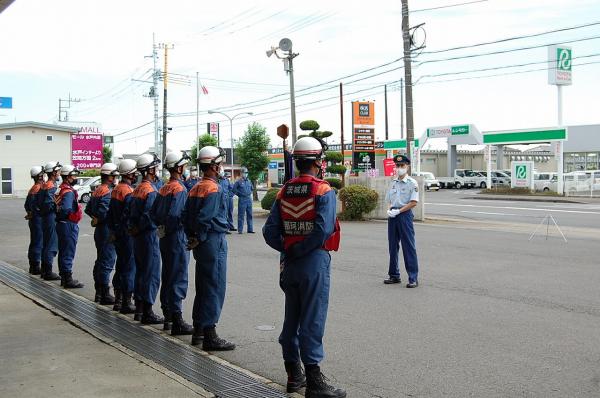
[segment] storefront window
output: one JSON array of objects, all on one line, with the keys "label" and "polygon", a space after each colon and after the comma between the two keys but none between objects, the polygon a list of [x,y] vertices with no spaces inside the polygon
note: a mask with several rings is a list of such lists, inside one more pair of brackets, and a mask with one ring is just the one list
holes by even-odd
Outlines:
[{"label": "storefront window", "polygon": [[586,169],[589,170],[600,170],[599,166],[598,161],[599,163],[599,158],[598,153],[587,153],[586,158]]}]

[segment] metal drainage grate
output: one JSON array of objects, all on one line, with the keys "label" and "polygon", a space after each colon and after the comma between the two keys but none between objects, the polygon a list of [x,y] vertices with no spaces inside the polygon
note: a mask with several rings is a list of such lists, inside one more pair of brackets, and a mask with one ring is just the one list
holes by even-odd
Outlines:
[{"label": "metal drainage grate", "polygon": [[59,288],[50,286],[39,279],[0,262],[0,281],[10,286],[15,286],[32,295],[38,297],[89,328],[110,338],[122,345],[155,362],[193,383],[222,398],[249,398],[254,397],[269,398],[287,397],[284,393],[268,386],[237,370],[218,363],[192,350],[171,341],[154,332],[149,331],[110,312],[101,309],[86,299],[74,297]]}]

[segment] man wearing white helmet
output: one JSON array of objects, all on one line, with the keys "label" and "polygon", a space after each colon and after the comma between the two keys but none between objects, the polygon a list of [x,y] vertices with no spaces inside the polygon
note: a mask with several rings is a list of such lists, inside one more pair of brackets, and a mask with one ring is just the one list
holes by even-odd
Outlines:
[{"label": "man wearing white helmet", "polygon": [[151,220],[150,211],[157,195],[157,191],[154,185],[155,178],[160,161],[155,154],[144,154],[138,157],[136,164],[137,169],[142,175],[142,180],[133,192],[129,208],[128,229],[133,238],[136,267],[135,285],[136,307],[136,315],[142,310],[141,320],[142,324],[162,324],[165,320],[154,313],[152,307],[156,299],[160,283],[160,255],[156,224]]},{"label": "man wearing white helmet", "polygon": [[196,291],[193,309],[193,322],[194,330],[192,338],[192,345],[197,345],[202,341],[204,351],[218,351],[233,350],[235,345],[219,337],[216,332],[216,326],[219,320],[225,297],[226,281],[227,242],[224,236],[228,230],[227,215],[227,196],[218,183],[218,177],[222,168],[221,164],[225,161],[225,152],[220,148],[212,146],[205,146],[198,152],[198,163],[203,173],[203,179],[193,187],[189,194],[183,218],[184,228],[188,238],[188,247],[193,250],[193,254],[196,261],[195,277]]},{"label": "man wearing white helmet", "polygon": [[[300,175],[288,181],[279,192],[262,232],[267,244],[281,253],[281,263],[280,285],[285,294],[285,318],[279,339],[282,349],[285,368],[288,376],[287,391],[293,393],[306,386],[305,397],[346,397],[346,392],[327,383],[320,370],[319,364],[324,357],[323,340],[329,298],[331,250],[337,251],[339,247],[339,224],[336,218],[336,196],[329,184],[321,179],[325,161],[326,144],[312,137],[303,137],[294,144],[293,157]],[[306,377],[302,371],[301,360],[305,367]]]},{"label": "man wearing white helmet", "polygon": [[[94,300],[102,305],[113,305],[116,298],[111,295],[109,286],[110,274],[114,268],[116,257],[116,253],[114,243],[109,239],[110,235],[110,231],[107,222],[107,216],[111,197],[111,193],[115,183],[115,180],[119,174],[117,167],[114,163],[106,163],[102,165],[100,173],[101,181],[101,185],[94,190],[90,199],[86,206],[85,213],[92,218],[91,226],[95,228],[94,233],[94,238],[97,254],[93,269],[93,274],[96,293]],[[115,274],[113,281],[113,286],[117,301],[120,301],[120,292],[118,276]]]},{"label": "man wearing white helmet", "polygon": [[190,176],[185,180],[184,184],[188,192],[192,189],[194,185],[200,181],[200,179],[198,175],[197,166],[192,166],[190,169]]},{"label": "man wearing white helmet", "polygon": [[42,218],[43,242],[41,262],[41,277],[46,280],[61,280],[60,276],[52,272],[53,263],[58,251],[58,245],[56,229],[56,207],[55,196],[57,188],[57,182],[62,165],[58,162],[54,161],[47,163],[44,167],[44,171],[47,176],[47,181],[41,187],[38,197],[38,206],[40,214]]},{"label": "man wearing white helmet", "polygon": [[33,166],[30,171],[30,175],[34,182],[28,193],[24,206],[26,213],[25,219],[27,220],[30,232],[30,243],[28,249],[29,273],[33,275],[37,275],[41,274],[41,260],[43,244],[43,236],[42,219],[39,212],[38,204],[38,196],[44,183],[44,174],[43,167],[39,166]]},{"label": "man wearing white helmet", "polygon": [[[137,175],[136,161],[132,159],[123,159],[119,164],[118,169],[121,179],[117,186],[112,190],[109,208],[107,218],[107,223],[115,246],[116,256],[115,274],[113,280],[113,286],[119,286],[121,290],[121,302],[116,301],[113,310],[126,314],[135,313],[135,307],[132,302],[132,297],[134,290],[134,284],[136,269],[134,254],[133,241],[132,237],[127,233],[127,213],[129,204],[132,198],[133,189],[131,186]],[[139,314],[137,320],[141,320],[141,308]]]},{"label": "man wearing white helmet", "polygon": [[254,234],[253,227],[252,202],[252,193],[254,189],[252,183],[248,178],[248,169],[244,167],[241,170],[241,177],[234,183],[233,190],[234,194],[238,196],[238,234],[243,234],[244,219],[247,218],[248,233]]},{"label": "man wearing white helmet", "polygon": [[83,288],[83,284],[72,278],[73,261],[75,256],[79,230],[78,224],[82,217],[82,209],[78,202],[78,194],[73,188],[77,181],[80,171],[75,167],[71,165],[64,165],[61,169],[61,176],[63,181],[59,188],[59,193],[56,201],[57,205],[57,211],[56,220],[57,224],[56,229],[58,237],[58,258],[59,272],[61,279],[61,284],[65,289],[76,288]]},{"label": "man wearing white helmet", "polygon": [[182,302],[187,295],[188,278],[189,253],[186,248],[187,242],[182,222],[182,216],[188,193],[181,179],[190,158],[186,152],[168,152],[165,158],[164,166],[170,173],[170,181],[160,189],[151,211],[152,220],[159,226],[160,248],[162,263],[162,280],[160,293],[161,303],[165,320],[165,330],[171,329],[171,335],[192,335],[192,327],[183,320],[182,311]]}]

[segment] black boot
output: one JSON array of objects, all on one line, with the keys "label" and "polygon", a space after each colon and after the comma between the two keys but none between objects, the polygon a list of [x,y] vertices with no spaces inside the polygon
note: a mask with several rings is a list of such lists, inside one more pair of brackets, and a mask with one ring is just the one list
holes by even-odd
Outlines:
[{"label": "black boot", "polygon": [[40,262],[38,261],[31,261],[29,262],[30,266],[29,269],[29,273],[33,275],[41,275],[41,269]]},{"label": "black boot", "polygon": [[61,280],[61,277],[52,271],[52,265],[50,264],[42,264],[41,270],[41,274],[40,275],[42,279],[47,280]]},{"label": "black boot", "polygon": [[141,319],[141,323],[144,324],[160,324],[164,322],[164,318],[161,317],[155,314],[152,309],[152,304],[144,302],[143,305],[143,313]]},{"label": "black boot", "polygon": [[322,374],[318,365],[306,365],[306,374],[307,384],[305,392],[305,398],[346,398],[346,392],[327,383],[328,379]]},{"label": "black boot", "polygon": [[287,393],[293,393],[298,392],[302,388],[306,386],[306,378],[302,369],[300,362],[288,362],[284,362],[286,372],[288,377],[287,384]]},{"label": "black boot", "polygon": [[101,295],[99,304],[104,305],[113,305],[115,302],[115,297],[110,294],[110,287],[107,285],[101,285],[100,288]]},{"label": "black boot", "polygon": [[113,287],[115,293],[113,310],[115,311],[119,311],[121,310],[122,300],[122,293],[120,289],[117,289]]},{"label": "black boot", "polygon": [[184,320],[181,313],[173,313],[171,318],[172,320],[171,335],[175,336],[176,335],[191,335],[195,329],[191,325],[187,324]]},{"label": "black boot", "polygon": [[235,344],[231,343],[226,340],[219,337],[216,332],[216,326],[204,328],[204,334],[203,345],[202,349],[205,351],[227,351],[235,349]]},{"label": "black boot", "polygon": [[72,273],[63,273],[61,277],[61,285],[66,289],[84,288],[84,284],[79,282],[79,281],[72,278]]},{"label": "black boot", "polygon": [[199,345],[202,341],[204,337],[204,333],[202,328],[198,327],[194,327],[193,333],[192,336],[191,345],[196,346],[194,345]]},{"label": "black boot", "polygon": [[94,285],[95,289],[95,293],[94,302],[99,303],[102,295],[101,289],[101,285],[97,282],[95,282]]},{"label": "black boot", "polygon": [[128,314],[135,313],[136,311],[136,307],[132,302],[132,293],[124,292],[122,294],[122,300],[121,304],[120,313],[124,314]]},{"label": "black boot", "polygon": [[171,315],[168,311],[164,310],[163,311],[164,318],[163,329],[164,331],[168,331],[171,330],[172,319]]},{"label": "black boot", "polygon": [[143,302],[140,300],[136,300],[135,303],[135,307],[134,320],[137,321],[141,321],[143,312]]}]

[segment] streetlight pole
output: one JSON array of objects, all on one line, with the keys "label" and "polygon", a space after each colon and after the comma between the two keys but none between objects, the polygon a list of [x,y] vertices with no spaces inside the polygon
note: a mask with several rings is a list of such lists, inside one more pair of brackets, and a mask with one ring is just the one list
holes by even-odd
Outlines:
[{"label": "streetlight pole", "polygon": [[230,131],[231,153],[231,160],[230,164],[231,170],[231,174],[232,180],[234,177],[234,158],[233,154],[234,152],[233,143],[234,145],[233,136],[233,120],[239,116],[246,115],[253,115],[253,112],[245,112],[237,114],[232,117],[222,112],[210,110],[209,109],[208,114],[219,114],[226,117],[229,120],[230,124]]}]

